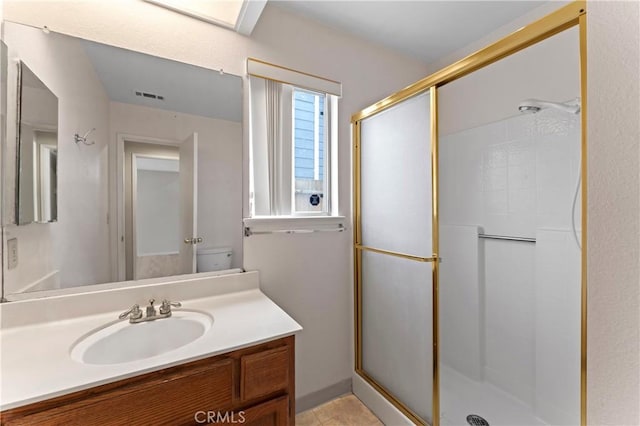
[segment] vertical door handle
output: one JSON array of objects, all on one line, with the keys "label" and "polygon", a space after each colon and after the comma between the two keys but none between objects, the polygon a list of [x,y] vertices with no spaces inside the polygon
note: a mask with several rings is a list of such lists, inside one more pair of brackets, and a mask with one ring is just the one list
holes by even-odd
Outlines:
[{"label": "vertical door handle", "polygon": [[185,238],[184,241],[185,244],[191,244],[193,245],[204,242],[202,237],[193,237],[191,238]]}]

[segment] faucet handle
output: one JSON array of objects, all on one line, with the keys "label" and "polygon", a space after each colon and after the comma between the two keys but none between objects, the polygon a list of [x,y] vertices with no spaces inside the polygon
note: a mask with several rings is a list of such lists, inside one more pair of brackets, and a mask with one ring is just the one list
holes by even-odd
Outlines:
[{"label": "faucet handle", "polygon": [[156,300],[152,298],[149,300],[149,304],[146,308],[146,316],[149,317],[154,317],[156,314],[156,310],[154,306],[155,301]]},{"label": "faucet handle", "polygon": [[182,306],[180,302],[171,302],[166,299],[163,301],[159,311],[161,315],[162,314],[167,314],[171,313],[171,307],[180,307]]},{"label": "faucet handle", "polygon": [[128,315],[132,319],[137,319],[141,317],[142,317],[142,312],[140,309],[138,304],[134,304],[130,309],[126,311],[119,315],[119,319],[125,319]]}]

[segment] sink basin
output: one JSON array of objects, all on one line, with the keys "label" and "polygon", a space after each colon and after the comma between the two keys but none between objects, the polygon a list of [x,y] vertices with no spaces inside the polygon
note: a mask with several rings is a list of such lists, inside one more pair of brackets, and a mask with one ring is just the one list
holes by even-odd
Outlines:
[{"label": "sink basin", "polygon": [[213,317],[207,313],[190,310],[174,311],[171,317],[142,323],[132,324],[127,321],[116,321],[94,330],[81,338],[72,346],[70,356],[77,362],[100,365],[117,364],[135,361],[152,357],[180,348],[193,342],[205,334],[213,323]]}]

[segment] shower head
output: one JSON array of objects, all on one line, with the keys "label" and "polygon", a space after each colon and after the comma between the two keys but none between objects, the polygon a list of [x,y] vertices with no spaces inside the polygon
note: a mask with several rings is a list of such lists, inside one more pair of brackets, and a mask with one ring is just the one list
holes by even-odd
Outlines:
[{"label": "shower head", "polygon": [[578,114],[580,111],[580,99],[578,98],[568,102],[563,103],[539,100],[537,99],[529,99],[525,100],[518,105],[519,111],[523,113],[537,113],[542,109],[549,108],[553,108],[558,109],[565,112],[573,114]]}]

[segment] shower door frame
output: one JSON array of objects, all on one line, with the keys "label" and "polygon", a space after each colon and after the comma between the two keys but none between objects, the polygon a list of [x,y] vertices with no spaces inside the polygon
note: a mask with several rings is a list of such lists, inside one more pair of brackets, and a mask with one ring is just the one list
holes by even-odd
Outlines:
[{"label": "shower door frame", "polygon": [[[587,57],[586,20],[587,6],[585,0],[579,0],[571,3],[468,56],[434,73],[366,108],[352,115],[353,161],[353,174],[354,190],[353,194],[354,286],[354,322],[355,372],[411,420],[420,425],[429,424],[368,374],[363,368],[362,335],[362,251],[371,251],[424,262],[431,262],[433,267],[432,295],[433,301],[432,329],[433,337],[433,371],[432,426],[440,426],[439,343],[439,325],[438,276],[439,272],[438,201],[438,116],[437,100],[438,88],[570,28],[578,26],[579,34],[581,116],[581,174],[582,178],[581,195],[581,270],[580,419],[581,426],[587,426],[587,112]],[[433,256],[421,258],[362,245],[361,224],[361,175],[360,170],[361,124],[363,120],[415,96],[429,91],[430,97],[432,188],[432,242]]]}]

